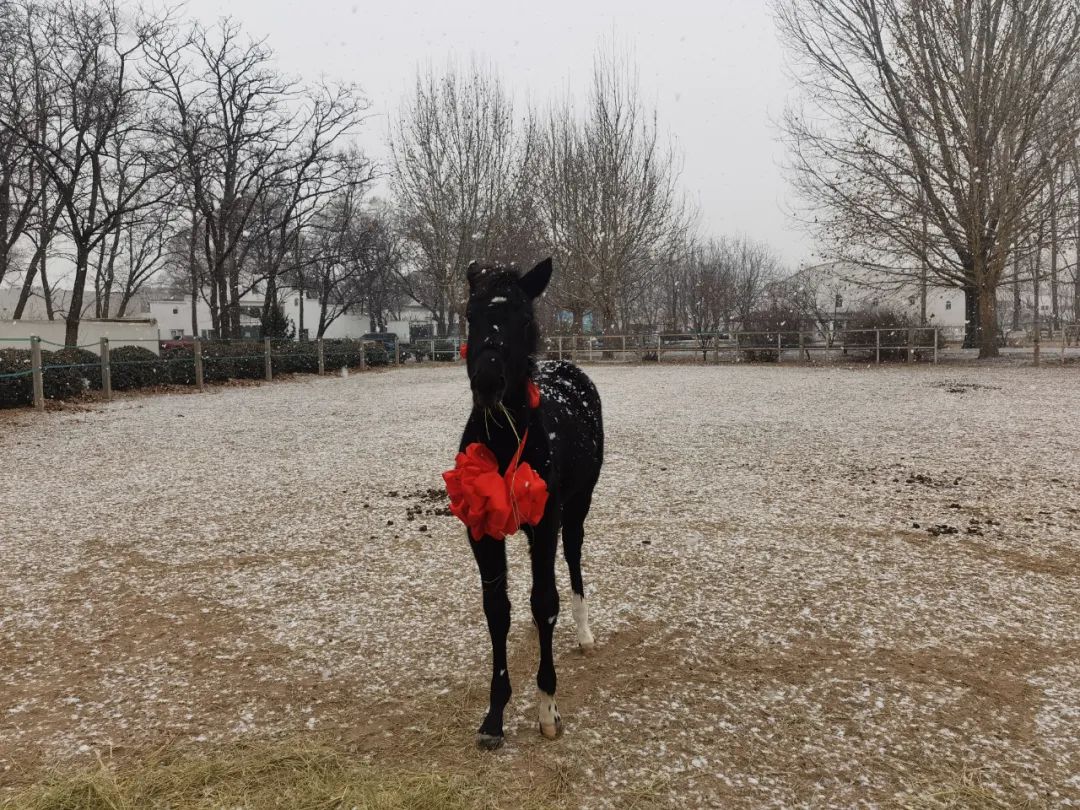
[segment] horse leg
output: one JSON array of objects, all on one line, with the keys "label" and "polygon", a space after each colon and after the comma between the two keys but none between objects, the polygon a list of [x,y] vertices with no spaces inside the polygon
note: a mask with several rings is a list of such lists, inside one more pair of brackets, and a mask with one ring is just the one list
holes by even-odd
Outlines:
[{"label": "horse leg", "polygon": [[562,534],[564,555],[568,566],[572,592],[572,614],[576,624],[578,641],[582,650],[588,651],[594,647],[594,639],[589,626],[589,610],[584,594],[584,588],[581,570],[581,557],[584,534],[584,521],[591,504],[591,491],[569,499],[563,508],[563,523]]},{"label": "horse leg", "polygon": [[510,603],[507,592],[507,568],[505,542],[486,536],[479,541],[470,541],[479,569],[483,593],[483,605],[492,645],[492,675],[491,679],[489,709],[476,737],[477,745],[482,749],[493,750],[501,746],[504,740],[503,723],[503,711],[511,696],[512,690],[507,668],[507,636],[510,624]]},{"label": "horse leg", "polygon": [[553,635],[559,609],[559,598],[556,586],[554,567],[558,534],[558,521],[556,516],[550,514],[532,531],[533,539],[531,547],[532,576],[531,607],[540,642],[540,659],[537,674],[538,700],[538,714],[541,734],[548,738],[556,738],[561,734],[562,724],[555,700],[556,678],[553,657]]}]

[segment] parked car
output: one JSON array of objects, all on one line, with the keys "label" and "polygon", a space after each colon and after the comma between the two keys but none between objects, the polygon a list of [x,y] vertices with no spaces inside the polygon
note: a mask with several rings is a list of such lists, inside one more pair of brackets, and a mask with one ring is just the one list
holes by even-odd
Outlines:
[{"label": "parked car", "polygon": [[159,340],[159,350],[164,351],[164,350],[182,348],[191,348],[194,344],[194,339],[190,337],[178,338],[180,339],[175,338]]}]

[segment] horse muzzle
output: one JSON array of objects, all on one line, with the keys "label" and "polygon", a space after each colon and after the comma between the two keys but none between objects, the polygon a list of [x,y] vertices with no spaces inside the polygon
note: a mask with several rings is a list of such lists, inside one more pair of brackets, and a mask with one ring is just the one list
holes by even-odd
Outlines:
[{"label": "horse muzzle", "polygon": [[476,364],[471,380],[474,404],[479,408],[488,409],[496,407],[502,400],[506,388],[505,377],[501,360],[497,354],[489,351],[477,359]]}]

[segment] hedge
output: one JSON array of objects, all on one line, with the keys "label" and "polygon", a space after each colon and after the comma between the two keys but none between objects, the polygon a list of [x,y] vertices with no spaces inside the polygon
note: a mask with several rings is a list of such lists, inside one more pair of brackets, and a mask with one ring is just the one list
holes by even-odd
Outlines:
[{"label": "hedge", "polygon": [[158,355],[146,348],[135,346],[123,346],[110,351],[111,382],[113,390],[129,390],[154,386],[166,382],[164,365]]},{"label": "hedge", "polygon": [[[114,390],[130,390],[162,384],[195,385],[194,348],[187,346],[165,349],[160,357],[144,347],[123,346],[112,350],[110,356],[112,386]],[[65,400],[78,396],[88,389],[101,387],[100,358],[95,353],[80,349],[64,349],[57,352],[42,351],[44,393],[47,399]],[[202,346],[204,382],[221,382],[231,379],[262,379],[265,375],[264,343],[259,342],[204,342]],[[21,349],[2,349],[0,353],[0,408],[33,405],[33,389],[31,351]],[[331,373],[344,366],[354,368],[361,366],[361,351],[368,367],[387,366],[391,358],[381,344],[341,340],[324,340],[325,370]],[[318,373],[317,342],[278,341],[270,345],[274,374]]]},{"label": "hedge", "polygon": [[[67,400],[77,397],[94,384],[95,378],[100,388],[100,372],[95,373],[95,369],[78,367],[88,361],[98,363],[97,355],[77,349],[66,349],[59,352],[42,351],[43,377],[43,392],[46,399]],[[18,349],[0,349],[0,407],[15,407],[33,404],[32,354],[30,350]]]}]

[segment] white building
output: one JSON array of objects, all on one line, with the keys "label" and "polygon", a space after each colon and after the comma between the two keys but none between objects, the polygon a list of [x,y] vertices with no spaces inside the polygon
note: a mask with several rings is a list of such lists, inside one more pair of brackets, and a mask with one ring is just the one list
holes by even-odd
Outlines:
[{"label": "white building", "polygon": [[[804,268],[787,279],[785,284],[814,298],[820,321],[831,322],[832,328],[842,328],[849,317],[855,313],[882,308],[905,315],[915,324],[919,324],[922,308],[920,282],[882,274],[849,263],[833,262]],[[963,336],[966,322],[965,309],[965,294],[961,288],[940,286],[929,279],[926,290],[926,315],[927,325],[939,328],[947,338],[957,339]]]},{"label": "white building", "polygon": [[[173,297],[150,295],[149,314],[157,321],[160,338],[164,340],[188,338],[192,337],[192,319],[191,296]],[[285,317],[295,326],[297,337],[302,337],[300,324],[302,319],[304,333],[313,338],[317,333],[320,314],[320,305],[317,299],[301,295],[297,290],[283,289],[281,295]],[[328,339],[358,339],[372,332],[370,319],[367,313],[357,311],[340,315],[331,322],[323,336]],[[408,302],[399,313],[399,318],[388,323],[386,331],[397,335],[402,342],[408,342],[412,331],[419,327],[430,327],[433,323],[430,312],[415,302]],[[244,338],[258,339],[260,332],[260,321],[264,298],[262,292],[249,294],[241,298],[241,327]],[[201,299],[195,303],[199,336],[208,339],[213,337],[212,320],[209,305]]]}]

